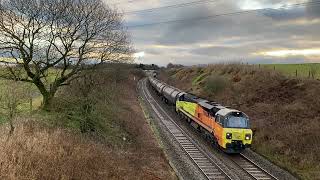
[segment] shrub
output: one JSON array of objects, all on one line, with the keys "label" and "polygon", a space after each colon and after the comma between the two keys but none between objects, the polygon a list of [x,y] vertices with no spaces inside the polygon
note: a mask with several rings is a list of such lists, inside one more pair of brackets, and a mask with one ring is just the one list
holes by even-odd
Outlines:
[{"label": "shrub", "polygon": [[235,82],[240,82],[241,80],[241,76],[238,74],[237,74],[233,76],[232,81]]},{"label": "shrub", "polygon": [[206,80],[205,86],[204,88],[205,92],[210,93],[216,93],[220,92],[226,88],[228,84],[228,79],[222,76],[213,75],[209,76]]}]

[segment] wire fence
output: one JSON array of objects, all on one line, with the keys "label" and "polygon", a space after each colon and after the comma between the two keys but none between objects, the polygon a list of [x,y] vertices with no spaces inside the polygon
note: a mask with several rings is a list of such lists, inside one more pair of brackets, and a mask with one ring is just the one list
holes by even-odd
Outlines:
[{"label": "wire fence", "polygon": [[281,72],[282,74],[287,75],[291,77],[297,77],[303,78],[316,79],[320,80],[320,64],[314,63],[316,64],[279,64],[275,65],[269,64],[261,64],[255,65],[259,68],[266,68]]}]

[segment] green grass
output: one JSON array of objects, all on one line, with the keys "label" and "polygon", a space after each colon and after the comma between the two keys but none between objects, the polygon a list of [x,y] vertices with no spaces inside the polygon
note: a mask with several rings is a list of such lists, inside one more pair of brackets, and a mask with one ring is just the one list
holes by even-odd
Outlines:
[{"label": "green grass", "polygon": [[5,117],[0,115],[0,125],[8,121],[6,119]]},{"label": "green grass", "polygon": [[208,73],[201,73],[201,74],[193,79],[192,84],[194,86],[195,86],[200,82],[207,76],[208,76]]},{"label": "green grass", "polygon": [[286,75],[291,76],[296,76],[296,70],[297,72],[297,76],[300,77],[308,78],[309,76],[309,70],[310,72],[312,68],[315,68],[316,70],[315,78],[320,78],[320,63],[309,63],[304,64],[267,64],[261,65],[261,67],[265,67],[269,69],[274,69]]},{"label": "green grass", "polygon": [[311,162],[306,160],[306,163],[302,166],[292,162],[292,159],[291,159],[276,152],[270,147],[270,145],[264,143],[260,143],[254,147],[254,151],[260,154],[261,154],[272,162],[276,164],[286,170],[290,172],[297,177],[298,177],[305,180],[313,180],[317,175],[318,169],[317,165],[312,164]]}]

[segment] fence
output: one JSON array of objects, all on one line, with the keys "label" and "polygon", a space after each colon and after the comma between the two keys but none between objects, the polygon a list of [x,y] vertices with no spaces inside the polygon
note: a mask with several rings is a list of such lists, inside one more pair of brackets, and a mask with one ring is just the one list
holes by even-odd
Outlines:
[{"label": "fence", "polygon": [[320,64],[275,64],[277,65],[269,64],[257,64],[258,68],[266,68],[271,69],[275,71],[278,71],[286,75],[292,76],[299,77],[314,79],[320,79]]}]

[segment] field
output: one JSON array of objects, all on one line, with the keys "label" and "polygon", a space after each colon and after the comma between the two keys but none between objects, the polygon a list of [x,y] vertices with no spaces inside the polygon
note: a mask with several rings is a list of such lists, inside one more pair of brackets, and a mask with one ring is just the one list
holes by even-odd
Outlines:
[{"label": "field", "polygon": [[[319,115],[320,103],[320,81],[307,78],[302,78],[290,77],[272,69],[252,67],[252,65],[230,64],[227,65],[220,64],[204,67],[195,67],[171,69],[161,72],[159,78],[176,87],[204,98],[245,112],[250,118],[251,127],[254,132],[253,143],[252,149],[270,160],[281,167],[288,170],[301,179],[320,179],[320,168],[319,164],[320,158],[319,152],[320,134],[320,119]],[[290,67],[297,67],[289,65],[278,65],[283,68]]]},{"label": "field", "polygon": [[278,71],[286,75],[291,76],[296,76],[306,78],[312,78],[312,71],[313,71],[315,75],[314,76],[315,79],[320,79],[320,63],[311,63],[307,64],[307,63],[305,64],[262,64],[259,66],[264,67],[265,67],[269,69]]}]

